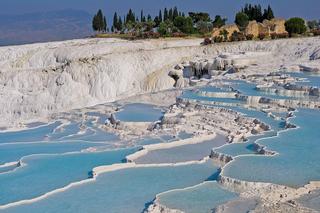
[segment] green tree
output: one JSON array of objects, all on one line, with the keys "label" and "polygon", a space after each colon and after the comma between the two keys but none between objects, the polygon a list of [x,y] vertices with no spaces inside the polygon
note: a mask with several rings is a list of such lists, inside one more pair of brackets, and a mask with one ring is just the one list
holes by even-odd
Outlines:
[{"label": "green tree", "polygon": [[215,18],[215,19],[212,23],[213,27],[215,28],[219,28],[225,25],[225,24],[227,20],[226,18],[221,18],[221,17],[220,15],[216,15]]},{"label": "green tree", "polygon": [[129,11],[126,17],[126,23],[130,22],[135,23],[136,21],[135,15],[132,10],[133,9],[129,9]]},{"label": "green tree", "polygon": [[263,19],[265,19],[270,20],[274,18],[274,14],[272,9],[270,5],[268,5],[268,8],[264,10]]},{"label": "green tree", "polygon": [[174,21],[173,24],[177,29],[178,27],[178,30],[182,32],[187,34],[191,34],[193,31],[193,22],[191,17],[187,17],[177,16]]},{"label": "green tree", "polygon": [[244,8],[242,8],[241,12],[245,13],[248,16],[249,20],[256,20],[258,22],[262,22],[264,18],[263,16],[262,9],[261,5],[260,4],[256,5],[246,4]]},{"label": "green tree", "polygon": [[199,21],[209,22],[211,21],[210,16],[208,13],[198,12],[200,13],[189,12],[189,17],[191,17],[193,21],[194,25],[195,24]]},{"label": "green tree", "polygon": [[293,34],[302,34],[306,32],[307,31],[307,27],[306,27],[304,19],[297,17],[293,17],[295,18],[291,18],[285,22],[286,31],[288,32],[291,37],[292,35]]},{"label": "green tree", "polygon": [[173,21],[173,10],[171,7],[169,10],[168,17],[170,21]]},{"label": "green tree", "polygon": [[168,11],[166,7],[164,10],[164,16],[163,21],[167,21],[168,19]]},{"label": "green tree", "polygon": [[116,12],[114,13],[113,22],[113,29],[112,27],[113,31],[116,31],[118,27],[118,16]]},{"label": "green tree", "polygon": [[175,6],[173,10],[173,20],[180,15],[179,14],[177,7]]},{"label": "green tree", "polygon": [[196,25],[196,27],[199,33],[204,34],[211,32],[213,28],[213,24],[210,22],[199,21]]},{"label": "green tree", "polygon": [[165,22],[161,22],[159,26],[159,27],[158,31],[161,36],[164,36],[168,34],[168,27],[166,23]]},{"label": "green tree", "polygon": [[157,15],[154,19],[155,27],[159,27],[159,26],[161,22],[158,16]]},{"label": "green tree", "polygon": [[92,22],[92,27],[94,31],[98,31],[99,26],[98,25],[98,20],[97,15],[94,15]]},{"label": "green tree", "polygon": [[105,16],[104,15],[103,22],[103,31],[106,32],[107,30],[107,21]]},{"label": "green tree", "polygon": [[143,10],[141,10],[140,17],[140,22],[144,22],[143,19],[144,19]]},{"label": "green tree", "polygon": [[101,32],[106,31],[106,25],[107,25],[105,17],[103,14],[102,10],[100,8],[95,16],[94,14],[94,16],[92,22],[92,27],[94,31],[99,31]]},{"label": "green tree", "polygon": [[122,31],[123,29],[123,23],[121,18],[119,15],[118,19],[117,28],[118,31]]},{"label": "green tree", "polygon": [[163,11],[159,10],[159,16],[158,14],[159,19],[160,24],[163,20],[162,13],[162,12]]},{"label": "green tree", "polygon": [[155,24],[155,22],[151,20],[148,20],[144,25],[146,33],[147,32],[152,31]]},{"label": "green tree", "polygon": [[241,12],[237,13],[235,18],[235,22],[241,30],[244,30],[247,26],[249,23],[249,18],[244,12]]}]

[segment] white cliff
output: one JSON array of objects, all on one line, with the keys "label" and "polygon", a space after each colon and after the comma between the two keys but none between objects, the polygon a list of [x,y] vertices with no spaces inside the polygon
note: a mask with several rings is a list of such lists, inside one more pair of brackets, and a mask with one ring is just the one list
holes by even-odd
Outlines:
[{"label": "white cliff", "polygon": [[[271,41],[260,41],[240,42],[200,46],[201,39],[146,40],[138,41],[127,41],[115,39],[88,39],[5,47],[0,47],[0,113],[1,119],[0,126],[14,126],[24,121],[47,116],[53,113],[112,101],[138,94],[172,88],[176,84],[182,87],[189,81],[176,81],[167,74],[176,64],[188,61],[207,56],[214,57],[233,54],[238,55],[243,53],[247,58],[237,59],[233,57],[233,64],[245,69],[233,75],[253,74],[297,67],[308,64],[312,57],[312,64],[320,64],[319,59],[313,55],[320,49],[319,37],[314,38],[290,39]],[[201,67],[206,67],[206,63],[201,63]]]}]

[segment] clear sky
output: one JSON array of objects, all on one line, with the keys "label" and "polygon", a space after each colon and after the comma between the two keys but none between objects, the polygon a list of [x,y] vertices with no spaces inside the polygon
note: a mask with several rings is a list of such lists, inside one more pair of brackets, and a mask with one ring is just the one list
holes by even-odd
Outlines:
[{"label": "clear sky", "polygon": [[153,15],[158,13],[159,8],[178,6],[180,10],[187,12],[190,11],[204,11],[209,12],[211,16],[218,14],[229,18],[229,21],[233,21],[234,13],[246,3],[259,3],[265,6],[270,4],[274,10],[277,16],[285,18],[296,16],[300,16],[309,19],[320,19],[320,0],[0,0],[0,14],[20,14],[32,12],[66,9],[78,9],[87,11],[91,13],[95,12],[98,8],[102,8],[108,18],[111,18],[114,12],[117,11],[121,14],[124,14],[129,8],[133,8],[138,14],[141,8],[143,8],[145,12]]}]

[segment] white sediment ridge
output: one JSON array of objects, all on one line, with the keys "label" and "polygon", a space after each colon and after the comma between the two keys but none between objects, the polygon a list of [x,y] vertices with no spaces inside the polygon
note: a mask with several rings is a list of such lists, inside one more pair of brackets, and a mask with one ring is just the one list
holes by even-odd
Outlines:
[{"label": "white sediment ridge", "polygon": [[216,134],[211,134],[213,135],[207,135],[197,136],[183,140],[179,140],[174,142],[166,143],[162,143],[149,145],[143,146],[142,150],[141,150],[130,155],[126,157],[127,161],[129,162],[133,162],[137,159],[145,155],[150,151],[165,149],[167,149],[180,146],[194,144],[201,143],[204,141],[209,140],[213,140],[216,136]]}]

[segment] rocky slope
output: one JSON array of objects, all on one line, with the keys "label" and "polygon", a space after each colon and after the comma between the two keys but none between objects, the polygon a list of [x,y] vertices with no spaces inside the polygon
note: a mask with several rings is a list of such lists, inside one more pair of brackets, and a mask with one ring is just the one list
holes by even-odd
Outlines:
[{"label": "rocky slope", "polygon": [[[236,53],[249,51],[254,53],[261,52],[269,54],[256,54],[256,64],[248,67],[244,70],[246,74],[283,69],[300,69],[301,65],[305,67],[319,67],[319,61],[316,56],[320,48],[319,38],[290,39],[273,41],[228,43],[208,46],[200,46],[201,39],[127,41],[114,39],[87,39],[17,46],[0,47],[0,113],[1,119],[0,126],[17,126],[20,122],[46,116],[54,112],[64,111],[116,100],[138,94],[172,88],[176,81],[167,75],[175,64],[194,59],[197,55],[201,57],[207,55],[213,56],[223,53]],[[235,75],[243,75],[242,72]]]}]

